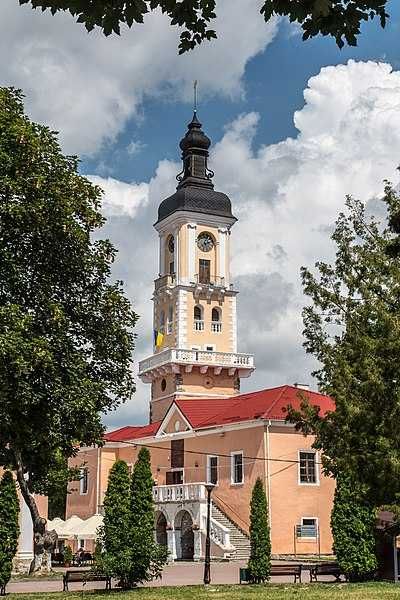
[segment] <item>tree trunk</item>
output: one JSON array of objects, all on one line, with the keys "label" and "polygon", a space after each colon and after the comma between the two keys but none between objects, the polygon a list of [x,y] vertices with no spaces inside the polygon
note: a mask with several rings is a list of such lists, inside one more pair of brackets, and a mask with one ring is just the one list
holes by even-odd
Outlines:
[{"label": "tree trunk", "polygon": [[29,509],[32,518],[34,538],[34,558],[31,564],[29,574],[40,574],[51,572],[51,553],[57,542],[58,537],[55,530],[49,531],[46,530],[47,519],[40,517],[34,496],[30,493],[23,467],[21,457],[19,452],[14,450],[14,454],[16,466],[17,481],[18,481],[21,493]]}]

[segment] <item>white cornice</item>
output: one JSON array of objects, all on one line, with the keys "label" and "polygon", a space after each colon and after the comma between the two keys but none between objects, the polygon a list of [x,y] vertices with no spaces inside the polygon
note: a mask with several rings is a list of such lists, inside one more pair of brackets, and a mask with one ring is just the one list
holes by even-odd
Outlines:
[{"label": "white cornice", "polygon": [[236,222],[236,218],[215,215],[204,213],[179,210],[171,214],[161,221],[154,224],[155,229],[160,233],[163,233],[171,230],[171,227],[177,227],[190,223],[196,223],[197,225],[201,225],[219,227],[227,227],[228,229]]}]

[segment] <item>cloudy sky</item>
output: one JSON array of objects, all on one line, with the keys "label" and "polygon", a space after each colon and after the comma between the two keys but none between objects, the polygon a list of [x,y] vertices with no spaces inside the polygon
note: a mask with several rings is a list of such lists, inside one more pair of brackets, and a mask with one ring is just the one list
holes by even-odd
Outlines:
[{"label": "cloudy sky", "polygon": [[[192,81],[199,80],[199,117],[213,141],[210,165],[215,172],[216,188],[229,194],[239,221],[234,228],[232,269],[239,295],[239,351],[256,353],[257,372],[242,387],[248,391],[297,381],[310,384],[313,361],[303,352],[301,310],[305,302],[299,282],[299,267],[333,255],[328,235],[348,193],[369,201],[381,195],[383,178],[398,183],[397,167],[400,162],[400,9],[393,0],[389,6],[392,18],[385,32],[374,23],[365,26],[357,48],[339,50],[329,38],[303,42],[297,29],[282,20],[265,25],[253,0],[218,0],[218,40],[180,58],[177,54],[178,34],[161,14],[151,14],[142,25],[107,39],[97,32],[88,33],[68,15],[49,16],[18,5],[18,0],[0,0],[0,83],[23,88],[26,95],[26,109],[31,117],[59,131],[64,151],[81,155],[81,171],[105,190],[103,209],[108,218],[104,233],[120,250],[114,274],[123,280],[138,315],[136,361],[151,353],[152,320],[152,284],[157,271],[157,237],[152,227],[159,202],[174,191],[176,173],[180,170],[178,144],[191,117]],[[150,388],[138,382],[135,398],[105,420],[110,427],[147,421]]]}]

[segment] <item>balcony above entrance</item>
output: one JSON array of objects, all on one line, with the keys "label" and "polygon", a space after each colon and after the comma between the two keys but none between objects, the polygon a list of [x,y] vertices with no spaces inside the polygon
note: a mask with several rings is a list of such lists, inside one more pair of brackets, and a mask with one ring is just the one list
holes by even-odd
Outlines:
[{"label": "balcony above entrance", "polygon": [[197,366],[202,374],[208,373],[218,375],[225,369],[231,377],[237,373],[240,378],[250,376],[255,367],[254,362],[254,356],[249,354],[217,352],[213,351],[180,349],[171,348],[155,354],[139,363],[139,377],[145,382],[149,382],[158,377],[162,374],[170,372],[178,374],[184,372],[189,373]]}]

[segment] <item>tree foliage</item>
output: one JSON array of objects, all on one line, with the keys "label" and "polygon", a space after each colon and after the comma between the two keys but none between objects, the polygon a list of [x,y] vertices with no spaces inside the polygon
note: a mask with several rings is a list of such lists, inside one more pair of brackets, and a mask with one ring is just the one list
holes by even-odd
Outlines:
[{"label": "tree foliage", "polygon": [[104,503],[105,514],[103,526],[100,533],[100,539],[103,551],[97,558],[96,569],[119,579],[120,584],[123,589],[132,589],[136,584],[148,581],[160,576],[167,557],[166,549],[155,542],[154,534],[153,480],[150,465],[150,458],[149,451],[143,447],[139,452],[132,476],[130,481],[127,464],[122,461],[117,461],[113,466],[110,472],[109,481]]},{"label": "tree foliage", "polygon": [[111,282],[111,266],[117,253],[110,241],[93,238],[105,221],[100,212],[101,190],[79,174],[77,158],[63,155],[54,132],[29,120],[24,111],[21,91],[0,87],[0,465],[16,471],[22,494],[31,511],[37,545],[43,549],[45,524],[38,513],[33,493],[46,494],[59,476],[60,455],[66,459],[77,454],[77,440],[85,445],[102,444],[104,429],[100,413],[114,409],[133,394],[134,386],[131,371],[131,356],[133,345],[133,327],[137,318],[123,292],[121,281]]},{"label": "tree foliage", "polygon": [[[112,33],[120,34],[121,24],[130,27],[135,23],[143,23],[145,15],[151,11],[159,9],[169,17],[171,25],[184,28],[180,36],[179,53],[183,53],[193,48],[204,40],[209,40],[216,37],[216,32],[208,26],[216,16],[217,0],[115,0],[111,2],[107,0],[19,0],[20,4],[31,4],[32,8],[49,9],[53,15],[59,11],[68,11],[90,31],[96,27],[100,27],[106,36]],[[303,40],[320,34],[333,37],[340,48],[344,45],[343,37],[349,45],[356,46],[361,23],[378,17],[383,28],[389,16],[386,7],[389,0],[264,0],[260,10],[266,22],[275,16],[287,16],[291,22],[297,22],[303,29]]]},{"label": "tree foliage", "polygon": [[0,590],[5,590],[5,587],[11,577],[13,559],[17,551],[19,532],[19,511],[20,505],[15,482],[11,471],[5,471],[0,482]]},{"label": "tree foliage", "polygon": [[131,554],[130,544],[131,518],[130,513],[131,506],[130,491],[131,482],[127,463],[121,460],[117,460],[110,470],[107,488],[104,499],[104,521],[99,533],[99,537],[103,551],[96,556],[96,569],[118,578],[124,588],[128,587],[126,581],[127,561],[130,565]]},{"label": "tree foliage", "polygon": [[372,578],[377,567],[377,562],[375,554],[375,538],[376,510],[367,505],[363,498],[357,485],[345,476],[339,475],[336,486],[333,509],[331,516],[331,527],[334,540],[334,549],[340,568],[350,581],[360,581]]},{"label": "tree foliage", "polygon": [[257,583],[265,582],[269,579],[271,567],[271,551],[270,532],[267,501],[262,481],[258,477],[253,488],[250,509],[250,556],[248,564],[251,580]]},{"label": "tree foliage", "polygon": [[400,385],[399,370],[400,348],[400,263],[392,247],[396,239],[392,223],[400,209],[400,198],[390,185],[386,183],[384,199],[387,215],[384,224],[367,214],[365,205],[349,196],[346,203],[348,212],[339,216],[332,237],[336,247],[336,258],[333,264],[322,262],[316,263],[317,275],[303,267],[302,276],[304,290],[312,302],[303,311],[306,350],[317,358],[321,366],[315,373],[321,390],[334,398],[337,410],[321,416],[318,409],[303,402],[301,412],[290,411],[289,417],[302,432],[316,434],[314,447],[323,450],[324,471],[336,477],[347,472],[352,480],[359,483],[371,506],[390,505],[398,503],[400,495],[400,439],[398,428],[400,417]]}]

